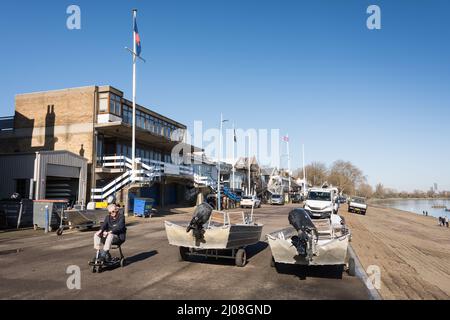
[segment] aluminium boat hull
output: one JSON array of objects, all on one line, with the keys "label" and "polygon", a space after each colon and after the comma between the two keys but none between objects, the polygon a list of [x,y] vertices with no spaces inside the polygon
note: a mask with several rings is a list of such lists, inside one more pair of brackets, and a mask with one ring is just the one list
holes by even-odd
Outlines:
[{"label": "aluminium boat hull", "polygon": [[192,231],[186,233],[186,230],[188,223],[182,223],[178,224],[173,222],[165,221],[165,227],[168,240],[170,245],[198,249],[229,249],[240,248],[254,244],[260,241],[263,225],[255,224],[234,224],[230,225],[214,226],[205,229],[204,238],[202,241],[198,241],[194,236]]},{"label": "aluminium boat hull", "polygon": [[291,237],[297,234],[294,228],[287,228],[267,235],[268,242],[272,253],[273,258],[276,263],[316,266],[325,265],[346,265],[348,258],[348,248],[350,237],[350,233],[337,238],[323,240],[319,240],[316,246],[316,253],[310,260],[298,255],[296,247],[291,243]]}]

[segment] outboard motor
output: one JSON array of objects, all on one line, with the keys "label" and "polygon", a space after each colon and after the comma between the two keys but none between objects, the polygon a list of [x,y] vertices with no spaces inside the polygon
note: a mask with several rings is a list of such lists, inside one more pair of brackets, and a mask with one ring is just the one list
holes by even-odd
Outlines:
[{"label": "outboard motor", "polygon": [[203,228],[203,224],[207,223],[210,218],[213,209],[210,205],[206,203],[202,203],[196,207],[193,217],[186,230],[186,232],[190,232],[190,230],[193,230],[194,237],[195,237],[197,241],[201,241],[205,239],[203,237],[205,232]]},{"label": "outboard motor", "polygon": [[296,248],[300,256],[305,257],[311,257],[312,253],[313,233],[317,235],[317,230],[312,221],[307,211],[303,209],[293,209],[289,214],[288,219],[291,225],[295,228],[299,235],[291,238],[292,243]]}]

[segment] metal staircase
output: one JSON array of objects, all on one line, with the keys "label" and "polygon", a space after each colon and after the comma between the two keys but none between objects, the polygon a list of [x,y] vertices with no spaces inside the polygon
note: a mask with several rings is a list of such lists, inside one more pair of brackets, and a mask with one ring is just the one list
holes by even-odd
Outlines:
[{"label": "metal staircase", "polygon": [[143,185],[151,185],[156,179],[162,175],[162,167],[159,165],[148,165],[144,163],[138,157],[136,160],[135,170],[133,170],[132,159],[122,156],[103,157],[103,166],[107,168],[114,168],[124,172],[121,175],[106,185],[102,188],[97,188],[91,189],[91,199],[94,201],[104,201],[108,196],[112,195],[126,187],[137,183]]}]

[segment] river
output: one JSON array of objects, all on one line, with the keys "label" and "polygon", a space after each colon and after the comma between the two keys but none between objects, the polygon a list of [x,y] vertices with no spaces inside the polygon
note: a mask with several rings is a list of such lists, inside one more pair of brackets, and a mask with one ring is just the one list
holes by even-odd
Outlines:
[{"label": "river", "polygon": [[434,199],[395,199],[391,200],[381,200],[374,202],[374,204],[386,207],[393,208],[418,214],[422,215],[424,211],[428,211],[428,215],[436,217],[447,215],[450,220],[450,212],[446,212],[444,208],[432,208],[433,205],[445,206],[450,209],[450,200]]}]

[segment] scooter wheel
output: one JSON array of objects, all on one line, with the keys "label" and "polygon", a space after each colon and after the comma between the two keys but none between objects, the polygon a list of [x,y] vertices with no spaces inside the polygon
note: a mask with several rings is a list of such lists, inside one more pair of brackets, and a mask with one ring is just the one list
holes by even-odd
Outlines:
[{"label": "scooter wheel", "polygon": [[56,233],[58,235],[56,236],[61,236],[63,233],[64,228],[63,230],[63,228],[59,228]]},{"label": "scooter wheel", "polygon": [[91,273],[96,273],[96,266],[93,266],[91,270],[93,272]]},{"label": "scooter wheel", "polygon": [[120,261],[120,265],[122,268],[125,267],[126,263],[125,257],[124,259],[123,257]]}]

